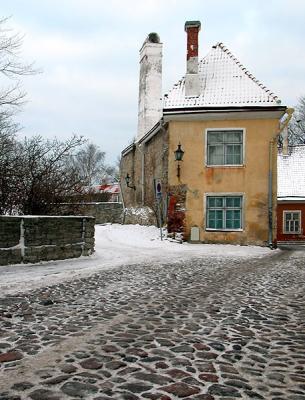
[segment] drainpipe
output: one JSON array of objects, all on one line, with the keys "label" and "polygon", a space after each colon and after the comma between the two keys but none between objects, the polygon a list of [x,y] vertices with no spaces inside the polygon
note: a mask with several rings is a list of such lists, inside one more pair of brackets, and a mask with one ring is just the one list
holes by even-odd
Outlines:
[{"label": "drainpipe", "polygon": [[[278,131],[275,137],[269,143],[269,162],[268,185],[268,228],[269,226],[268,235],[268,246],[272,249],[274,248],[273,241],[273,194],[272,190],[273,186],[273,164],[272,166],[273,158],[273,146],[277,139],[277,138],[281,133],[288,125],[292,117],[294,110],[293,108],[287,108],[286,112],[287,116],[284,122],[280,124]],[[286,145],[288,144],[283,144]]]},{"label": "drainpipe", "polygon": [[272,191],[273,183],[273,172],[272,163],[273,159],[272,154],[274,139],[273,140],[269,142],[269,163],[268,184],[268,235],[268,245],[272,250],[273,248],[273,206],[272,208],[273,202],[273,195]]},{"label": "drainpipe", "polygon": [[126,211],[124,198],[121,182],[121,178],[120,176],[119,184],[120,188],[120,192],[121,198],[123,209],[122,224],[124,225],[125,223]]},{"label": "drainpipe", "polygon": [[144,206],[145,196],[145,158],[146,144],[144,143],[140,145],[138,147],[141,153],[141,200],[142,206]]}]

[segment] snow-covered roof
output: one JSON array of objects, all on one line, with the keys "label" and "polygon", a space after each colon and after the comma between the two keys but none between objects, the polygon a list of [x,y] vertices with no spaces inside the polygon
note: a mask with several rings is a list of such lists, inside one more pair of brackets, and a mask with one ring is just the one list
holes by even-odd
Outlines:
[{"label": "snow-covered roof", "polygon": [[278,106],[281,102],[277,96],[269,90],[252,75],[234,56],[222,43],[217,43],[207,55],[199,63],[200,96],[196,97],[185,97],[185,76],[164,96],[164,109],[198,107],[213,107],[236,106]]},{"label": "snow-covered roof", "polygon": [[284,155],[281,153],[278,154],[278,198],[292,198],[296,199],[300,198],[305,197],[305,145],[298,145],[296,146],[290,146],[288,149],[288,155]]}]

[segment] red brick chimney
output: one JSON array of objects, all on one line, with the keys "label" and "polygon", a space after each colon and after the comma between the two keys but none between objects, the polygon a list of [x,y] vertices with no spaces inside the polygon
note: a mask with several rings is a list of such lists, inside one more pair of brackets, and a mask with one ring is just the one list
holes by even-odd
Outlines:
[{"label": "red brick chimney", "polygon": [[185,80],[185,96],[199,96],[200,92],[199,78],[198,73],[198,37],[201,26],[200,21],[187,21],[185,24],[185,30],[187,34],[187,68]]}]

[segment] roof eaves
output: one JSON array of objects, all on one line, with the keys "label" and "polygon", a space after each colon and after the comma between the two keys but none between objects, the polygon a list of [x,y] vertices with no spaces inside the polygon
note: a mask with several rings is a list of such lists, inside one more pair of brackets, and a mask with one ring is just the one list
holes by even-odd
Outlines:
[{"label": "roof eaves", "polygon": [[135,143],[133,143],[131,144],[124,149],[123,149],[121,153],[122,157],[126,156],[129,152],[133,151],[135,146]]},{"label": "roof eaves", "polygon": [[154,136],[163,128],[164,124],[163,118],[162,118],[144,135],[140,140],[139,138],[138,144],[144,144],[147,142]]},{"label": "roof eaves", "polygon": [[187,107],[167,108],[163,108],[163,114],[198,113],[208,113],[212,112],[216,113],[229,112],[233,112],[240,111],[238,112],[249,111],[285,111],[287,106],[273,105],[268,106],[262,105],[263,106],[258,105],[252,106],[237,106],[231,105],[233,106],[213,106],[209,107],[205,106],[204,107],[200,106],[196,107]]}]

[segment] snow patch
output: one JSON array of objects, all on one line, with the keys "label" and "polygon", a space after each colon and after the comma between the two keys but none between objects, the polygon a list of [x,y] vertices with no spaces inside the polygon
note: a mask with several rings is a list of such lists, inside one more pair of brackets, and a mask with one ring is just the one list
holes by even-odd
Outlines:
[{"label": "snow patch", "polygon": [[140,264],[144,267],[152,263],[168,263],[189,260],[193,258],[217,258],[221,260],[228,258],[252,258],[263,257],[273,252],[268,248],[249,246],[223,245],[177,243],[166,240],[160,241],[160,230],[154,226],[107,224],[105,225],[96,225],[95,246],[96,251],[91,257],[82,257],[75,259],[61,260],[36,264],[25,264],[0,266],[0,292],[2,296],[12,293],[31,290],[39,287],[43,287],[82,277],[91,275],[100,271],[127,265]]}]

